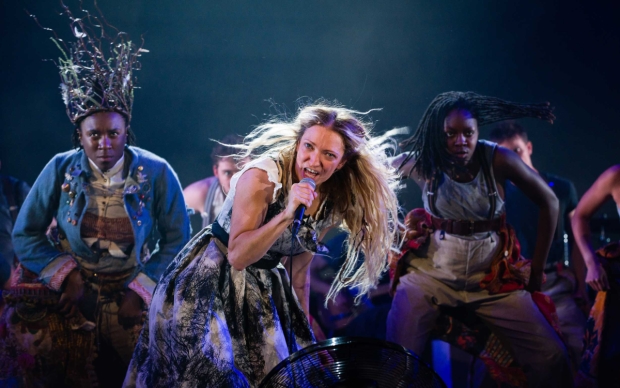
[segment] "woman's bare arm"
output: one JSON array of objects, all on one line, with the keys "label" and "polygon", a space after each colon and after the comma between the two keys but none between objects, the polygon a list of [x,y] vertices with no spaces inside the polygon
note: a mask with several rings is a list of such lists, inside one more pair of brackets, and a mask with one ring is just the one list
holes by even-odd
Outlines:
[{"label": "woman's bare arm", "polygon": [[228,249],[228,260],[235,269],[242,270],[254,263],[264,256],[267,251],[284,231],[293,221],[295,211],[300,204],[304,204],[308,209],[317,195],[307,183],[294,184],[289,192],[288,202],[285,209],[265,224],[261,226],[266,216],[267,209],[271,201],[275,187],[274,183],[270,182],[265,171],[258,169],[249,169],[239,179],[234,199],[231,221]]},{"label": "woman's bare arm", "polygon": [[533,255],[530,279],[527,288],[529,292],[540,291],[545,264],[558,221],[559,207],[559,201],[553,192],[539,174],[524,164],[515,153],[503,147],[497,147],[493,161],[493,165],[498,183],[503,185],[506,179],[511,181],[531,200],[539,207],[538,230],[537,239]]},{"label": "woman's bare arm", "polygon": [[417,173],[413,167],[415,163],[415,158],[410,158],[405,164],[404,162],[407,158],[410,153],[406,152],[395,156],[388,159],[390,164],[393,168],[397,169],[403,180],[404,179],[411,179],[415,181],[418,185],[422,187],[424,181]]},{"label": "woman's bare arm", "polygon": [[[289,275],[292,280],[293,287],[300,303],[307,317],[310,318],[309,309],[310,281],[311,281],[310,272],[311,263],[314,256],[312,252],[304,252],[304,253],[294,256],[292,262],[292,271]],[[289,270],[289,264],[285,262],[286,269]]]},{"label": "woman's bare arm", "polygon": [[204,206],[208,190],[210,186],[208,178],[202,180],[192,183],[183,190],[183,194],[185,202],[187,207],[195,210],[196,212],[201,213],[205,211]]},{"label": "woman's bare arm", "polygon": [[586,281],[594,290],[599,291],[605,290],[609,288],[609,283],[605,272],[591,245],[591,234],[589,224],[590,219],[603,204],[608,200],[613,198],[617,203],[620,198],[620,165],[616,165],[608,169],[597,179],[580,200],[571,221],[575,242],[579,248],[587,268]]}]

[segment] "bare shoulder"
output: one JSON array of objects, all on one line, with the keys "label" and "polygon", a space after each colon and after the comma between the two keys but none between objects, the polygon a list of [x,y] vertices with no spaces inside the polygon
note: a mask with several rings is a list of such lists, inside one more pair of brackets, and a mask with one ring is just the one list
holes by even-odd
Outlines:
[{"label": "bare shoulder", "polygon": [[613,166],[609,168],[604,172],[601,175],[599,179],[603,179],[612,184],[620,184],[620,164]]},{"label": "bare shoulder", "polygon": [[389,159],[390,163],[392,167],[398,170],[398,172],[403,179],[412,179],[416,181],[421,180],[417,173],[413,168],[415,164],[416,160],[415,156],[411,156],[409,152],[404,152]]},{"label": "bare shoulder", "polygon": [[516,153],[511,150],[501,146],[497,146],[493,156],[493,172],[500,195],[504,198],[504,190],[507,179],[513,183],[525,194],[536,203],[536,198],[548,200],[552,197],[555,198],[555,196],[549,187],[536,171],[526,165]]},{"label": "bare shoulder", "polygon": [[495,176],[496,181],[501,184],[505,181],[510,174],[509,172],[512,162],[510,153],[511,151],[504,147],[498,145],[495,149],[492,158],[492,162],[493,172]]},{"label": "bare shoulder", "polygon": [[499,145],[494,150],[492,162],[496,180],[502,182],[506,179],[511,180],[515,178],[515,174],[520,174],[528,172],[529,168],[525,165],[517,154],[511,150]]},{"label": "bare shoulder", "polygon": [[269,180],[268,172],[258,168],[250,168],[240,176],[236,186],[235,195],[235,199],[240,198],[247,198],[251,200],[261,199],[266,199],[269,204],[275,188],[275,184]]},{"label": "bare shoulder", "polygon": [[517,159],[521,160],[516,153],[509,149],[499,145],[497,145],[494,152],[493,157],[493,167],[501,167],[506,164],[513,164]]},{"label": "bare shoulder", "polygon": [[265,218],[268,207],[271,202],[275,188],[275,184],[269,181],[267,172],[257,168],[252,168],[247,170],[240,176],[235,189],[233,208],[230,231],[230,236],[233,241],[241,233],[259,228]]},{"label": "bare shoulder", "polygon": [[194,209],[199,212],[204,212],[204,204],[209,188],[213,181],[215,177],[209,177],[204,179],[197,181],[187,186],[183,191],[183,195],[186,203],[188,207]]},{"label": "bare shoulder", "polygon": [[575,210],[575,216],[589,219],[607,200],[612,199],[618,204],[620,204],[620,165],[615,165],[604,171],[584,194],[581,198]]},{"label": "bare shoulder", "polygon": [[609,190],[609,194],[611,194],[614,199],[615,203],[620,203],[620,164],[613,166],[609,168],[600,175],[595,184],[599,189],[604,190]]},{"label": "bare shoulder", "polygon": [[208,177],[201,180],[194,182],[187,186],[184,190],[184,192],[194,193],[203,191],[207,192],[209,188],[214,177]]},{"label": "bare shoulder", "polygon": [[399,168],[405,160],[407,157],[408,153],[404,152],[390,158],[390,162],[394,168]]}]

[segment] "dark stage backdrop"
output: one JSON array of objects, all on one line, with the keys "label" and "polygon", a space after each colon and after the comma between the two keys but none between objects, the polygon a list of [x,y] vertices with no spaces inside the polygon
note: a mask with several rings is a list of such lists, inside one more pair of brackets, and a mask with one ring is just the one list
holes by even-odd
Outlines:
[{"label": "dark stage backdrop", "polygon": [[[372,114],[378,132],[401,125],[415,128],[425,108],[435,94],[450,90],[468,90],[523,102],[551,101],[556,107],[557,122],[552,125],[524,119],[534,145],[533,163],[540,169],[574,179],[580,196],[604,169],[620,161],[617,114],[620,103],[619,49],[620,35],[618,2],[602,2],[597,0],[517,1],[475,0],[421,1],[417,0],[363,1],[307,0],[247,1],[231,0],[187,1],[151,0],[99,1],[108,22],[138,39],[143,35],[148,53],[142,57],[143,70],[139,71],[132,126],[138,136],[138,145],[166,158],[177,172],[183,186],[210,174],[210,138],[219,138],[229,133],[245,134],[275,111],[272,102],[294,113],[299,99],[327,98],[359,110],[383,108]],[[37,15],[42,25],[54,28],[61,36],[71,37],[65,17],[58,14],[62,7],[56,1],[0,0],[1,57],[0,150],[3,171],[32,183],[47,161],[56,153],[70,149],[71,126],[65,114],[58,87],[60,80],[53,64],[42,59],[59,57],[59,52],[49,39],[50,33],[39,28],[24,10]],[[405,200],[408,207],[419,203],[410,193]],[[77,15],[79,6],[74,1],[67,2]],[[617,217],[610,205],[605,210]],[[93,11],[91,1],[84,4]]]}]

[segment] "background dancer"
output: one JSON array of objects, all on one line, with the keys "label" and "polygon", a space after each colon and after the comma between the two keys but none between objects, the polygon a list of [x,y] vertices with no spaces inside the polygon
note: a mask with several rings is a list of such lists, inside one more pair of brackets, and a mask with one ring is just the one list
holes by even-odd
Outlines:
[{"label": "background dancer", "polygon": [[[130,127],[134,87],[134,71],[139,67],[138,58],[143,50],[132,44],[123,32],[109,38],[105,31],[106,21],[88,14],[82,18],[74,18],[69,9],[63,10],[71,20],[70,26],[76,37],[76,41],[64,49],[58,64],[62,81],[61,86],[67,113],[73,125],[73,150],[58,154],[45,166],[24,202],[13,232],[15,250],[22,270],[19,282],[9,293],[11,306],[1,318],[9,333],[0,352],[19,367],[12,370],[3,362],[4,373],[15,373],[28,384],[48,386],[121,386],[141,325],[143,311],[150,302],[153,290],[160,275],[189,238],[189,222],[179,182],[175,173],[164,159],[133,145],[135,137]],[[54,217],[58,223],[50,245],[46,232]],[[18,352],[30,355],[29,368],[24,368]],[[54,42],[64,47],[57,37]]]},{"label": "background dancer", "polygon": [[620,165],[615,165],[601,174],[579,202],[572,220],[572,225],[576,242],[584,259],[587,269],[586,282],[597,294],[586,327],[586,334],[584,338],[584,351],[579,370],[580,384],[591,387],[593,382],[597,382],[599,386],[620,386],[617,377],[617,367],[620,360],[620,242],[613,242],[599,249],[595,252],[592,245],[589,222],[595,213],[607,202],[613,200],[620,214]]},{"label": "background dancer", "polygon": [[[531,386],[572,386],[572,379],[567,352],[559,337],[535,304],[529,292],[540,291],[544,266],[556,223],[558,208],[557,200],[545,182],[511,151],[478,139],[480,126],[497,121],[522,117],[535,117],[551,121],[554,117],[548,104],[517,104],[468,92],[449,92],[438,95],[429,105],[414,135],[402,144],[412,149],[394,160],[404,174],[415,179],[422,188],[430,228],[424,247],[414,255],[405,255],[391,309],[388,316],[387,338],[421,354],[442,308],[463,307],[480,318],[506,342],[523,368]],[[525,266],[513,248],[514,235],[504,222],[504,186],[507,179],[515,183],[540,208],[539,235],[529,277],[520,271]]]},{"label": "background dancer", "polygon": [[188,208],[192,209],[200,216],[202,220],[200,228],[194,228],[194,232],[197,233],[203,228],[211,224],[216,218],[222,208],[226,196],[230,189],[230,183],[232,176],[240,170],[237,162],[232,155],[238,151],[229,145],[240,143],[242,138],[236,135],[229,135],[222,139],[221,143],[217,142],[211,153],[213,176],[205,178],[199,181],[192,183],[183,190],[183,194]]}]

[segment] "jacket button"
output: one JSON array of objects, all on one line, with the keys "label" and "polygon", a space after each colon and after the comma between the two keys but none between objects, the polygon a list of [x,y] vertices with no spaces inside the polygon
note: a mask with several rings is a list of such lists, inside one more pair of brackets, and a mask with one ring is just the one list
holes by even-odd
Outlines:
[{"label": "jacket button", "polygon": [[139,166],[137,167],[138,171],[143,171],[143,166]]},{"label": "jacket button", "polygon": [[138,220],[137,223],[138,226],[141,226],[142,224],[141,220]]}]

